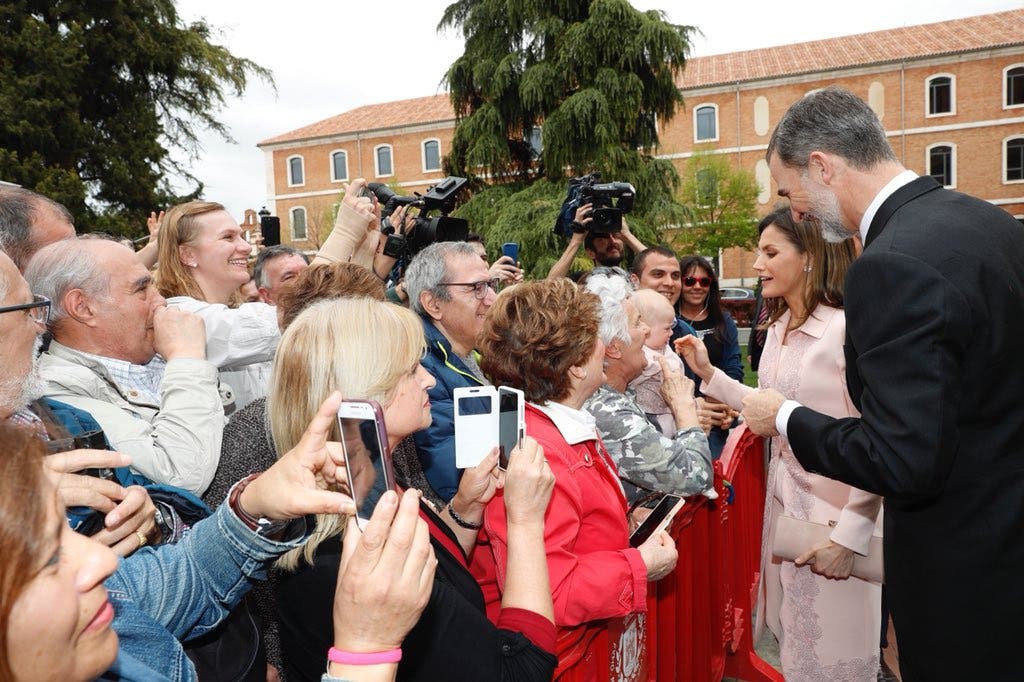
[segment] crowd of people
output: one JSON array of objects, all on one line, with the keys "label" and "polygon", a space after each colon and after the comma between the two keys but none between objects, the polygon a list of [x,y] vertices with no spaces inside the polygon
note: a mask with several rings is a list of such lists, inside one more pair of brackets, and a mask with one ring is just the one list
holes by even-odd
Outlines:
[{"label": "crowd of people", "polygon": [[[380,207],[359,179],[347,186],[333,230],[315,255],[282,245],[255,250],[222,204],[194,200],[151,215],[146,247],[76,233],[66,208],[20,187],[0,190],[0,680],[551,680],[559,636],[581,626],[646,610],[651,583],[670,575],[680,557],[667,529],[631,547],[630,536],[654,494],[715,497],[713,464],[737,422],[768,438],[768,479],[755,626],[777,637],[786,680],[874,680],[879,673],[883,586],[855,569],[884,535],[885,590],[896,629],[904,680],[1002,678],[1013,671],[1010,626],[1022,613],[1013,568],[1021,547],[1019,380],[1022,359],[1010,346],[1024,317],[1024,234],[1001,210],[939,187],[901,167],[869,107],[847,91],[828,87],[794,104],[774,131],[767,158],[781,196],[789,200],[761,220],[756,263],[765,308],[757,389],[746,386],[736,323],[721,306],[718,276],[709,260],[643,244],[628,229],[607,235],[587,230],[593,206],[580,206],[570,243],[546,280],[528,281],[509,255],[490,263],[482,239],[433,243],[412,256],[398,281],[380,229]],[[457,465],[455,392],[485,386],[514,387],[525,397],[525,434],[502,467],[497,447],[473,467]],[[343,398],[377,401],[394,480],[389,488],[380,467],[344,450],[337,415]],[[822,528],[821,538],[788,557],[775,554],[788,518]],[[581,246],[596,268],[568,276]],[[411,219],[400,208],[391,224]]]}]

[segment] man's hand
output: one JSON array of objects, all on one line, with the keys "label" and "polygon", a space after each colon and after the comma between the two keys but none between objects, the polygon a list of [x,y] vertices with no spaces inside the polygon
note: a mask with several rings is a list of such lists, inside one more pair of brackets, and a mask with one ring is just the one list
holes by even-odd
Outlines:
[{"label": "man's hand", "polygon": [[850,576],[853,567],[854,557],[854,552],[850,549],[831,540],[827,540],[816,545],[803,554],[797,557],[794,562],[797,566],[810,565],[812,572],[831,579],[844,580]]},{"label": "man's hand", "polygon": [[[286,520],[310,514],[329,513],[356,513],[352,498],[333,489],[347,483],[339,444],[327,444],[327,438],[335,422],[342,395],[336,391],[325,400],[309,425],[299,443],[266,471],[252,481],[241,493],[239,504],[249,515],[276,520]],[[323,490],[324,485],[331,489]]]},{"label": "man's hand", "polygon": [[153,342],[155,350],[166,360],[181,358],[206,359],[206,343],[205,324],[202,318],[192,313],[173,307],[162,306],[155,311],[153,317]]},{"label": "man's hand", "polygon": [[752,393],[743,398],[743,407],[742,414],[747,425],[754,433],[760,436],[773,436],[778,435],[775,423],[776,416],[780,408],[785,401],[785,397],[773,389],[763,389]]},{"label": "man's hand", "polygon": [[519,268],[517,263],[509,256],[502,256],[491,265],[489,269],[489,273],[492,278],[498,278],[504,284],[519,282],[523,280],[523,271]]},{"label": "man's hand", "polygon": [[130,464],[130,457],[114,451],[81,449],[46,456],[43,462],[55,478],[59,496],[66,507],[82,506],[91,508],[105,514],[104,528],[94,535],[94,539],[110,547],[120,556],[127,556],[143,546],[142,537],[149,539],[156,527],[155,516],[156,509],[146,490],[140,486],[123,487],[116,482],[92,476],[85,476],[74,473],[88,468],[118,468]]},{"label": "man's hand", "polygon": [[578,223],[586,228],[593,220],[592,214],[594,209],[592,204],[588,203],[578,207],[574,215],[574,222]]}]

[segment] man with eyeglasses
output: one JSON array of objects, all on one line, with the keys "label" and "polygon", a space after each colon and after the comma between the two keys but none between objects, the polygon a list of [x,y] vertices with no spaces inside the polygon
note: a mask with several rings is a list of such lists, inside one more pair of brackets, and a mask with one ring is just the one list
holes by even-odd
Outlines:
[{"label": "man with eyeglasses", "polygon": [[457,490],[461,473],[455,466],[454,447],[453,394],[455,387],[488,385],[479,367],[475,345],[483,328],[485,315],[495,300],[498,280],[492,277],[485,262],[481,260],[472,246],[464,242],[437,242],[415,256],[406,271],[405,286],[412,309],[419,314],[423,322],[427,348],[422,364],[435,378],[437,384],[428,391],[431,403],[432,425],[414,436],[426,477],[437,494],[444,500],[450,500]]}]

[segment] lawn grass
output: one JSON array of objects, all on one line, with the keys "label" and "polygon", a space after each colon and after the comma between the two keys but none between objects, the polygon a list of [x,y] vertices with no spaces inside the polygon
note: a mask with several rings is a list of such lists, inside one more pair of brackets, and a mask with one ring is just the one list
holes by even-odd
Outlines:
[{"label": "lawn grass", "polygon": [[740,347],[744,370],[744,383],[745,385],[757,388],[757,373],[751,369],[748,360],[747,345],[741,345]]}]

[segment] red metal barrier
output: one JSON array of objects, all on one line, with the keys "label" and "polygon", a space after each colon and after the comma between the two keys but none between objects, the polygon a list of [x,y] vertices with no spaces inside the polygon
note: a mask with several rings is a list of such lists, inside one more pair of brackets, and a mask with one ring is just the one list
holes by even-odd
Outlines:
[{"label": "red metal barrier", "polygon": [[[680,557],[674,573],[649,587],[648,612],[560,631],[558,643],[559,666],[554,678],[560,682],[602,682],[606,680],[671,682],[715,682],[725,676],[756,682],[783,682],[783,676],[754,653],[752,638],[752,613],[760,563],[760,547],[766,483],[762,440],[742,426],[735,428],[715,466],[718,501],[699,496],[688,499],[672,530]],[[734,493],[731,501],[725,481],[729,482]]]}]

